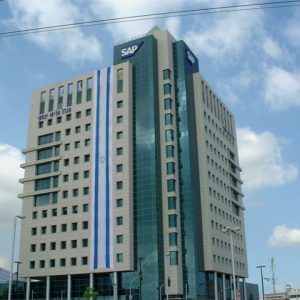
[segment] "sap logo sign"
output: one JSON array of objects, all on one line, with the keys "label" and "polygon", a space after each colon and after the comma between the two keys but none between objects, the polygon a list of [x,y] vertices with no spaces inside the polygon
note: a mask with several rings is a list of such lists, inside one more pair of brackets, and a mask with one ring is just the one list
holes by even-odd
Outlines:
[{"label": "sap logo sign", "polygon": [[193,64],[197,61],[196,60],[192,53],[188,50],[187,51],[187,58],[190,63]]},{"label": "sap logo sign", "polygon": [[143,43],[142,41],[140,44],[136,44],[132,46],[125,48],[124,47],[121,51],[121,55],[122,59],[130,57],[134,55],[142,45]]}]

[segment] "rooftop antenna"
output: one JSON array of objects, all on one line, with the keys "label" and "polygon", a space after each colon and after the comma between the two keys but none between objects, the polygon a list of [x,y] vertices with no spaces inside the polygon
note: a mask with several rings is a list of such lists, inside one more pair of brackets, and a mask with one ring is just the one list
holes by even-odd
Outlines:
[{"label": "rooftop antenna", "polygon": [[275,295],[276,291],[276,285],[275,270],[275,261],[274,257],[271,257],[271,266],[272,278],[273,292]]}]

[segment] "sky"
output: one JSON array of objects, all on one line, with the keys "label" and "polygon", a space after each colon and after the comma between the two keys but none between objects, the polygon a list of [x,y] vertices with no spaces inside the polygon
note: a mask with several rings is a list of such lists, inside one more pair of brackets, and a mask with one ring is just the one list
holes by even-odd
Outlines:
[{"label": "sky", "polygon": [[[148,32],[155,24],[170,31],[176,39],[184,39],[197,56],[201,73],[235,115],[238,139],[240,164],[242,168],[245,215],[249,276],[248,282],[260,283],[260,274],[257,265],[265,265],[264,277],[271,278],[270,259],[274,257],[276,265],[277,290],[283,290],[286,284],[300,288],[300,216],[299,186],[300,148],[299,130],[300,94],[300,7],[200,15],[116,24],[21,36],[0,38],[0,267],[9,268],[13,221],[14,216],[21,213],[21,200],[16,197],[23,190],[17,179],[24,177],[19,165],[25,160],[20,151],[26,147],[26,141],[31,93],[33,89],[111,65],[113,46],[117,43]],[[0,4],[0,32],[107,18],[236,4],[254,3],[254,0],[113,0],[50,0],[2,0]],[[270,292],[272,288],[270,282],[265,281],[265,291]]]}]

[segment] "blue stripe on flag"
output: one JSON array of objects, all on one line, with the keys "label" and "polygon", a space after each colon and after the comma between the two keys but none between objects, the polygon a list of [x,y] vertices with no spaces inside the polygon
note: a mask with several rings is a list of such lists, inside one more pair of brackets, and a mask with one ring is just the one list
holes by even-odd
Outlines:
[{"label": "blue stripe on flag", "polygon": [[99,122],[100,106],[100,70],[98,70],[97,73],[97,86],[96,107],[96,125],[94,130],[95,130],[96,143],[95,156],[95,177],[94,198],[94,269],[98,269],[98,200],[99,202],[98,195],[99,171],[99,131],[100,125],[99,127],[100,120]]},{"label": "blue stripe on flag", "polygon": [[107,70],[107,85],[106,90],[107,88],[106,94],[107,98],[106,99],[106,267],[110,269],[110,203],[109,184],[110,186],[109,177],[109,121],[110,123],[109,116],[110,108],[109,104],[110,94],[110,67],[108,67]]}]

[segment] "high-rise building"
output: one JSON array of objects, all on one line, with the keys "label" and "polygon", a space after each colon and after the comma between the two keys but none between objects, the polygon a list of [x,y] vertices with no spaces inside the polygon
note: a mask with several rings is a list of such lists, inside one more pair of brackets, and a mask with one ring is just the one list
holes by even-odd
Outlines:
[{"label": "high-rise building", "polygon": [[[247,276],[247,263],[241,185],[234,117],[199,72],[198,61],[190,48],[182,41],[176,41],[169,32],[155,28],[143,36],[115,46],[113,66],[75,78],[47,86],[33,91],[30,113],[27,147],[24,151],[26,162],[21,166],[25,169],[24,190],[20,196],[23,201],[23,213],[26,217],[22,222],[21,245],[21,276],[27,278],[27,298],[63,299],[79,299],[88,286],[93,287],[104,297],[113,296],[117,299],[159,299],[160,295],[165,299],[231,299],[233,266],[235,270],[237,295]],[[226,227],[236,230],[224,233]]]}]

